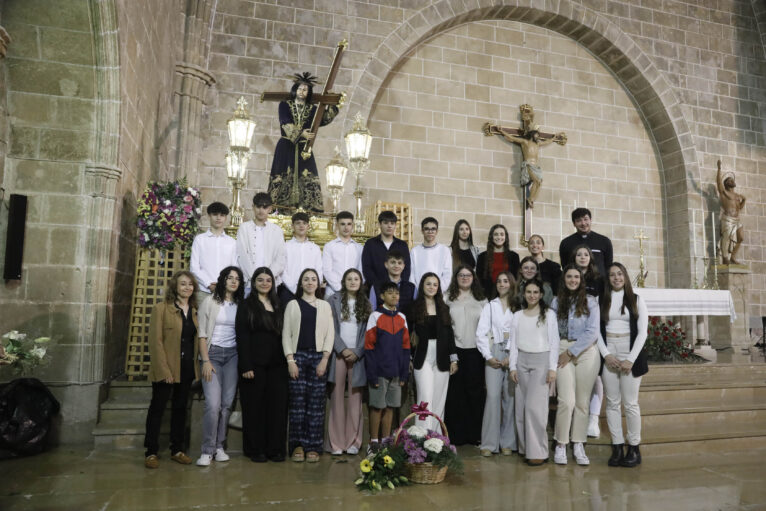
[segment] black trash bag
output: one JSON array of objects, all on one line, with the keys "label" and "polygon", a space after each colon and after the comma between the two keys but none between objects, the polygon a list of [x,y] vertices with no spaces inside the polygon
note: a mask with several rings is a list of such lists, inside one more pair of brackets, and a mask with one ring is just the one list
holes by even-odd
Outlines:
[{"label": "black trash bag", "polygon": [[60,411],[60,404],[43,382],[35,378],[20,378],[12,381],[0,389],[0,458],[15,456],[26,456],[40,453],[47,448],[47,437],[52,425],[52,419]]}]

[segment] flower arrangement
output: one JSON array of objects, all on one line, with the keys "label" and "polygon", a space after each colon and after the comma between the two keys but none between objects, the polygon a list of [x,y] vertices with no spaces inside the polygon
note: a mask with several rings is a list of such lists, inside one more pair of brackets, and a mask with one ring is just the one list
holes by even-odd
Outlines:
[{"label": "flower arrangement", "polygon": [[683,363],[704,362],[704,359],[694,354],[693,346],[685,344],[686,334],[679,324],[676,324],[671,320],[662,321],[659,317],[649,317],[648,335],[644,349],[647,350],[648,360],[655,362],[666,362]]},{"label": "flower arrangement", "polygon": [[430,463],[439,468],[446,466],[456,471],[462,471],[462,462],[458,456],[455,446],[451,445],[448,437],[438,432],[415,425],[400,431],[397,445],[402,446],[407,462],[411,464]]},{"label": "flower arrangement", "polygon": [[26,334],[13,330],[3,335],[0,339],[0,365],[9,365],[18,373],[25,374],[33,370],[40,365],[44,365],[50,360],[47,351],[50,341],[50,337],[39,337],[35,339],[28,339]]},{"label": "flower arrangement", "polygon": [[[384,486],[393,489],[398,486],[407,485],[411,482],[431,484],[441,482],[444,478],[448,468],[462,473],[463,465],[448,437],[446,427],[438,416],[427,410],[427,403],[422,402],[418,405],[413,405],[411,414],[406,417],[397,430],[394,436],[383,439],[380,450],[369,455],[360,462],[361,476],[354,482],[359,489],[381,490]],[[405,429],[405,424],[411,419],[417,417],[424,421],[429,415],[439,420],[444,434],[415,425]]]},{"label": "flower arrangement", "polygon": [[389,437],[383,441],[383,445],[381,449],[365,458],[360,463],[361,476],[354,482],[359,489],[368,489],[374,491],[378,491],[386,487],[393,490],[396,486],[408,485],[409,481],[404,474],[404,463],[405,457],[402,450],[392,448],[391,437]]},{"label": "flower arrangement", "polygon": [[198,229],[198,224],[201,214],[201,200],[199,190],[188,186],[185,179],[177,181],[164,183],[156,182],[149,182],[139,200],[137,211],[137,224],[139,231],[138,243],[141,247],[171,250],[175,248],[177,243],[181,248],[189,248]]}]

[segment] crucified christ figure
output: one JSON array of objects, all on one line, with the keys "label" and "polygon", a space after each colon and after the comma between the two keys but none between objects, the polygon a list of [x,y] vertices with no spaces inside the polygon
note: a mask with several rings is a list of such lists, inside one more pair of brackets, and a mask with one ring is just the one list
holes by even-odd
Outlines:
[{"label": "crucified christ figure", "polygon": [[540,148],[555,142],[561,145],[565,145],[567,141],[566,134],[562,132],[555,134],[541,133],[538,125],[533,125],[534,111],[532,106],[526,104],[520,106],[522,122],[522,129],[507,128],[486,123],[483,128],[485,135],[501,135],[505,139],[521,147],[523,160],[521,164],[521,185],[523,189],[529,188],[526,197],[526,209],[532,209],[542,183],[542,171],[538,163],[538,157]]}]

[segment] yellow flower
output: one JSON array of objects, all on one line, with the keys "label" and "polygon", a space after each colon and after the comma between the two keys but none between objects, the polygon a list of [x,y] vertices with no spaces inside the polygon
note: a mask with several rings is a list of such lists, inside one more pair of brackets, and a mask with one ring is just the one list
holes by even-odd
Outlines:
[{"label": "yellow flower", "polygon": [[363,473],[369,473],[372,469],[373,464],[367,459],[363,459],[360,463],[360,468]]},{"label": "yellow flower", "polygon": [[388,468],[392,468],[394,465],[395,464],[393,460],[390,456],[386,455],[383,459],[384,465]]}]

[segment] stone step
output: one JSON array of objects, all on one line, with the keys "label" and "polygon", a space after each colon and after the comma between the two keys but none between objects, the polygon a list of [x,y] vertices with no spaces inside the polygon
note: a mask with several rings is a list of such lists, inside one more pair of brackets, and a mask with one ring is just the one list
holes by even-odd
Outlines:
[{"label": "stone step", "polygon": [[741,365],[708,363],[706,364],[690,364],[686,365],[666,364],[650,364],[649,371],[642,379],[642,386],[669,385],[696,386],[722,383],[739,384],[747,382],[766,384],[766,364],[745,364]]},{"label": "stone step", "polygon": [[[654,443],[642,443],[640,448],[643,457],[651,457],[684,454],[694,455],[702,453],[730,453],[740,451],[748,451],[766,449],[766,435],[759,436],[748,436],[729,438],[716,438],[700,440],[689,440],[676,442]],[[597,441],[590,437],[586,451],[591,458],[591,462],[594,463],[594,456],[608,457],[611,453],[611,446],[608,438],[603,437]]]},{"label": "stone step", "polygon": [[[730,411],[706,411],[683,414],[672,413],[651,415],[642,414],[642,422],[641,439],[642,444],[656,444],[686,442],[732,438],[746,438],[766,436],[766,407],[756,410],[751,409]],[[600,421],[601,436],[597,439],[589,438],[589,443],[600,444],[610,444],[610,438],[606,419],[602,417]],[[627,430],[623,419],[623,432]]]},{"label": "stone step", "polygon": [[719,401],[722,405],[729,402],[748,401],[754,403],[766,402],[766,386],[750,386],[726,387],[720,386],[708,388],[647,388],[642,385],[639,396],[639,401],[642,407],[655,402],[663,402],[684,403],[688,401]]}]

